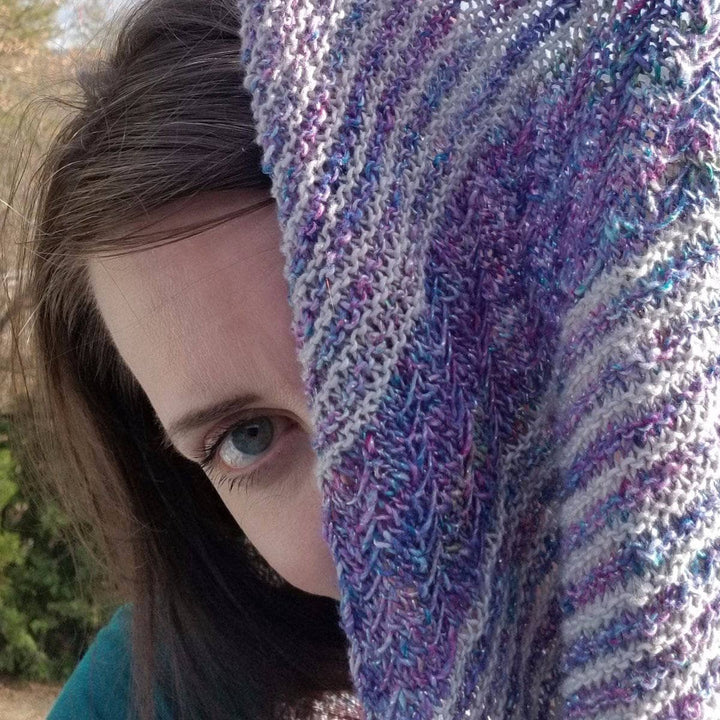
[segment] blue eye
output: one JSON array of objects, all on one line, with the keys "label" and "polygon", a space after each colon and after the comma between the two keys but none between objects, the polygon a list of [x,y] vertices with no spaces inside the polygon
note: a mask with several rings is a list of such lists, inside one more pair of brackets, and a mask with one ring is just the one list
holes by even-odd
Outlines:
[{"label": "blue eye", "polygon": [[218,447],[218,454],[223,463],[229,467],[241,469],[254,463],[260,455],[264,454],[272,445],[275,434],[275,426],[272,418],[265,416],[260,416],[240,423],[233,427],[221,440]]}]

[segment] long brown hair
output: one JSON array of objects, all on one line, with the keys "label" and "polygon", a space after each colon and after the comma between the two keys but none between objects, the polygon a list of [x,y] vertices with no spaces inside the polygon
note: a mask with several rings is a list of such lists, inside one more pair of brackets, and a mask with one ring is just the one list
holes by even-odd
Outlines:
[{"label": "long brown hair", "polygon": [[141,719],[154,717],[154,695],[160,692],[176,718],[269,718],[287,703],[307,707],[325,691],[351,689],[346,642],[335,601],[301,592],[284,582],[270,582],[262,561],[253,557],[238,526],[200,468],[164,446],[158,422],[141,388],[123,365],[94,306],[85,274],[86,258],[100,252],[129,250],[167,239],[148,232],[118,238],[116,230],[149,212],[204,191],[270,187],[270,179],[261,172],[261,156],[240,63],[239,14],[235,0],[146,0],[129,11],[107,57],[78,75],[80,97],[54,142],[39,173],[27,275],[32,331],[39,360],[37,410],[47,411],[52,433],[43,444],[66,460],[63,472],[53,463],[52,485],[77,523],[101,547],[121,599],[132,602],[132,654],[135,704]]}]

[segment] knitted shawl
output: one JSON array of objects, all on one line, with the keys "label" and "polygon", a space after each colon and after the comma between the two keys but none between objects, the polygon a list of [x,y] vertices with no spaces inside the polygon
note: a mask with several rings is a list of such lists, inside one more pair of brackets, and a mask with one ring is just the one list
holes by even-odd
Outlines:
[{"label": "knitted shawl", "polygon": [[339,576],[341,624],[349,640],[349,663],[359,708],[367,720],[513,719],[614,720],[720,718],[720,203],[718,190],[720,1],[712,0],[242,0],[242,64],[279,218],[296,343],[312,417],[325,536]]}]

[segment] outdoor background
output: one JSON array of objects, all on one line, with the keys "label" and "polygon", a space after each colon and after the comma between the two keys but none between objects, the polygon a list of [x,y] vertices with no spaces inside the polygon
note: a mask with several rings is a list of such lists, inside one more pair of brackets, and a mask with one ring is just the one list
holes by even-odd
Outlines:
[{"label": "outdoor background", "polygon": [[15,350],[11,340],[15,336],[21,349],[32,311],[18,291],[17,256],[28,238],[27,194],[35,170],[57,125],[70,110],[48,98],[73,96],[72,78],[76,68],[96,56],[103,42],[112,13],[125,7],[107,0],[0,0],[0,245],[0,719],[5,720],[38,720],[44,718],[63,684],[100,627],[108,618],[114,608],[98,599],[103,576],[88,552],[67,539],[65,519],[53,501],[39,501],[36,479],[27,461],[28,439],[22,433],[18,418],[32,407],[32,358]]}]

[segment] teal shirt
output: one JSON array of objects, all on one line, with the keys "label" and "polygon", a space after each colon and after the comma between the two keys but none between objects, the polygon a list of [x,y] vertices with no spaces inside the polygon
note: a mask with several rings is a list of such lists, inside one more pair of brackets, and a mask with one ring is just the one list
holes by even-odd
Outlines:
[{"label": "teal shirt", "polygon": [[102,628],[66,683],[51,710],[47,720],[128,720],[131,676],[130,671],[130,605],[123,605],[114,614],[110,621]]}]

